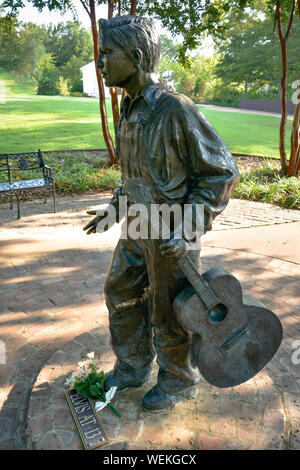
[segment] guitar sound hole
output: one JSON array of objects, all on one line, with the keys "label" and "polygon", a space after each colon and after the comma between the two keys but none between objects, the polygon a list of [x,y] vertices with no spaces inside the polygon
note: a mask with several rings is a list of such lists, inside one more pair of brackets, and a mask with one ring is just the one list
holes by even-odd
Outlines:
[{"label": "guitar sound hole", "polygon": [[218,305],[211,310],[210,310],[208,314],[209,320],[213,323],[218,323],[224,320],[227,314],[227,308],[226,306],[222,304],[218,304]]}]

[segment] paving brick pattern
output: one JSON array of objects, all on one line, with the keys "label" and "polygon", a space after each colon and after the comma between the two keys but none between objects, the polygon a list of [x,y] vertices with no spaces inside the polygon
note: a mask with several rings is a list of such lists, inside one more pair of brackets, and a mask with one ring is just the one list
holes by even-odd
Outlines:
[{"label": "paving brick pattern", "polygon": [[[109,345],[109,333],[103,295],[103,285],[116,239],[115,235],[86,236],[82,231],[82,227],[90,217],[85,215],[86,210],[106,200],[108,196],[88,195],[69,198],[58,198],[58,214],[50,213],[51,206],[28,202],[22,204],[22,219],[16,220],[7,205],[0,206],[0,263],[0,338],[6,345],[6,364],[0,365],[0,449],[82,449],[81,443],[63,394],[65,379],[76,367],[81,355],[94,350],[105,371],[109,370],[115,360]],[[268,298],[268,306],[278,314],[284,327],[284,339],[279,351],[266,368],[250,381],[232,389],[216,389],[203,380],[199,386],[199,395],[195,400],[182,403],[168,413],[151,414],[141,410],[141,401],[144,394],[154,383],[157,369],[154,364],[151,382],[139,389],[117,392],[114,403],[123,416],[121,420],[108,409],[101,411],[100,418],[111,441],[105,449],[241,449],[300,449],[300,434],[299,365],[292,362],[292,355],[295,350],[295,341],[300,340],[299,303],[300,265],[271,258],[238,251],[205,246],[202,252],[203,268],[207,268],[220,264],[239,278],[245,293],[264,301]],[[230,211],[246,213],[247,202],[233,200],[224,214],[225,220],[230,221]],[[272,224],[281,209],[260,205],[266,224]],[[288,211],[283,214],[287,221],[297,220],[297,211]]]},{"label": "paving brick pattern", "polygon": [[223,213],[218,216],[215,220],[213,228],[215,230],[220,230],[238,228],[247,228],[285,223],[299,221],[300,219],[300,210],[287,209],[276,206],[270,204],[244,200],[231,199],[229,204]]}]

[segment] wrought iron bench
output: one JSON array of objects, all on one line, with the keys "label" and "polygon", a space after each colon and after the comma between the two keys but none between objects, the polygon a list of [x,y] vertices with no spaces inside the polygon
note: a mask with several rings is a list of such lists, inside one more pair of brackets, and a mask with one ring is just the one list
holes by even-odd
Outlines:
[{"label": "wrought iron bench", "polygon": [[[0,195],[10,195],[10,207],[12,210],[12,198],[14,194],[16,195],[18,214],[18,220],[20,217],[20,193],[27,191],[41,190],[45,191],[45,198],[44,202],[46,203],[46,199],[47,191],[51,191],[53,196],[54,212],[56,212],[55,185],[50,166],[45,165],[41,151],[36,152],[11,154],[4,154],[0,155]],[[40,171],[42,177],[30,179],[33,175],[36,175],[36,170]],[[1,177],[1,172],[5,172],[7,175]],[[27,178],[23,178],[23,176],[27,176]]]}]

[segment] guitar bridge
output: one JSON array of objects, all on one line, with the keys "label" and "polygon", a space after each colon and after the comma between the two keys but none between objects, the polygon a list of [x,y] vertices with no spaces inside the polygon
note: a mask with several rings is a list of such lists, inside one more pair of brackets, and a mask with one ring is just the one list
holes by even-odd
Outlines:
[{"label": "guitar bridge", "polygon": [[227,351],[229,349],[241,339],[248,331],[247,326],[248,328],[248,323],[237,330],[221,344],[221,348],[222,348]]}]

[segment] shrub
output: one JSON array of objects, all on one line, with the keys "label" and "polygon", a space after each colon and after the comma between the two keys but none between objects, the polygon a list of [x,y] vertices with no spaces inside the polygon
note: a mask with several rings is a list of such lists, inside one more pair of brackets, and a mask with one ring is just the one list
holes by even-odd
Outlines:
[{"label": "shrub", "polygon": [[40,60],[37,70],[34,76],[37,86],[37,95],[58,95],[59,91],[58,87],[59,73],[57,69],[54,64],[51,54],[45,54]]},{"label": "shrub", "polygon": [[70,94],[70,96],[75,97],[88,97],[88,94],[87,93],[79,92],[75,92],[71,91]]},{"label": "shrub", "polygon": [[64,79],[60,74],[57,85],[58,91],[60,96],[67,96],[70,94],[69,89],[69,85],[68,80]]},{"label": "shrub", "polygon": [[284,207],[296,209],[300,209],[300,180],[295,177],[289,177],[281,176],[280,172],[273,164],[269,162],[254,171],[242,174],[240,180],[233,193],[233,197],[241,199],[247,199],[274,204]]}]

